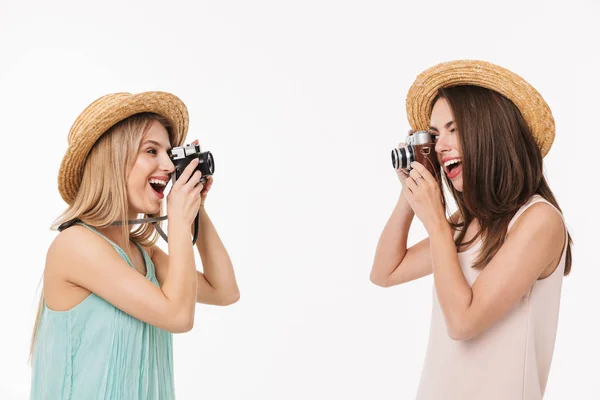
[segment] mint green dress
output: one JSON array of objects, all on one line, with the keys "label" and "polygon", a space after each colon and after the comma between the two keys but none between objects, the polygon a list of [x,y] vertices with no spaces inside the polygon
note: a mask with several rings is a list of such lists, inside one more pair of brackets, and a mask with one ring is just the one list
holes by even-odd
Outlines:
[{"label": "mint green dress", "polygon": [[[69,311],[52,311],[44,304],[38,327],[33,357],[31,400],[107,399],[116,400],[167,400],[175,399],[173,377],[172,334],[128,315],[93,293]],[[153,263],[143,247],[136,243],[143,255],[147,273],[146,278],[158,286]],[[133,264],[120,247],[91,227],[81,224],[101,236],[110,243],[124,260],[133,268]]]}]

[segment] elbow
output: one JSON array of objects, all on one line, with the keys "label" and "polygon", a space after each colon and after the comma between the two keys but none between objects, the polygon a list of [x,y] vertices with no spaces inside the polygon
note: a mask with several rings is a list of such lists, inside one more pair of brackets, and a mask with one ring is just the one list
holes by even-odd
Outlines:
[{"label": "elbow", "polygon": [[195,302],[193,306],[194,307],[185,309],[180,309],[176,312],[172,314],[171,318],[167,319],[168,323],[164,325],[166,325],[165,330],[175,334],[182,333],[186,333],[192,330],[194,325],[195,313]]},{"label": "elbow", "polygon": [[170,330],[172,334],[173,333],[179,334],[180,333],[186,333],[192,330],[194,325],[194,317],[192,314],[192,316],[185,318],[180,318],[177,322],[173,324]]},{"label": "elbow", "polygon": [[465,341],[470,339],[469,335],[466,332],[459,329],[452,329],[448,328],[448,334],[451,339],[455,341]]},{"label": "elbow", "polygon": [[448,324],[447,331],[449,336],[452,340],[459,341],[466,341],[471,340],[477,337],[479,333],[474,327],[469,324],[465,322],[455,322],[451,324]]},{"label": "elbow", "polygon": [[233,304],[239,301],[240,297],[240,293],[238,288],[229,291],[219,296],[218,305],[223,306],[228,306]]},{"label": "elbow", "polygon": [[381,279],[377,277],[371,277],[370,281],[377,286],[385,288],[389,287],[389,285],[387,282],[387,280]]},{"label": "elbow", "polygon": [[384,288],[390,287],[389,280],[388,278],[375,273],[373,270],[370,275],[370,279],[371,283]]}]

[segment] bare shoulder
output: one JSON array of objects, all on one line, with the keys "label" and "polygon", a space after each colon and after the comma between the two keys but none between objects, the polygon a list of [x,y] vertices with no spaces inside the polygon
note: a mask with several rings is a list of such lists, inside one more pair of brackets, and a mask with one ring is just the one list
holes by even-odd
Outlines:
[{"label": "bare shoulder", "polygon": [[82,226],[78,225],[73,226],[59,233],[49,247],[46,258],[46,273],[63,275],[67,276],[70,270],[76,266],[79,268],[87,263],[78,263],[74,261],[85,259],[88,260],[93,260],[100,254],[106,253],[110,245],[97,234]]},{"label": "bare shoulder", "polygon": [[540,254],[545,255],[545,259],[549,261],[537,279],[543,279],[551,275],[558,265],[561,257],[565,248],[566,238],[566,232],[564,222],[561,214],[552,206],[544,202],[539,202],[529,207],[516,221],[507,235],[507,239],[528,249],[533,249]]},{"label": "bare shoulder", "polygon": [[515,234],[523,235],[540,234],[546,238],[556,240],[560,243],[564,238],[565,231],[563,219],[559,211],[549,204],[544,202],[537,202],[529,207],[515,222],[508,234],[508,235]]},{"label": "bare shoulder", "polygon": [[89,239],[88,235],[92,233],[82,226],[75,225],[57,234],[50,246],[47,253],[47,268],[60,266],[68,264],[63,261],[69,261],[69,259],[76,251],[80,251],[81,247],[85,247],[89,243]]},{"label": "bare shoulder", "polygon": [[46,257],[46,263],[44,273],[44,290],[45,300],[48,307],[55,310],[65,311],[70,309],[81,302],[91,291],[73,283],[70,278],[73,274],[75,268],[85,269],[87,264],[80,261],[82,254],[89,254],[93,252],[92,248],[101,245],[97,242],[98,236],[84,227],[76,225],[58,234],[49,247]]},{"label": "bare shoulder", "polygon": [[94,245],[94,243],[98,243],[95,239],[96,235],[87,228],[77,225],[75,225],[59,233],[49,247],[47,255],[49,259],[63,260],[67,260],[74,254],[83,252],[87,248]]}]

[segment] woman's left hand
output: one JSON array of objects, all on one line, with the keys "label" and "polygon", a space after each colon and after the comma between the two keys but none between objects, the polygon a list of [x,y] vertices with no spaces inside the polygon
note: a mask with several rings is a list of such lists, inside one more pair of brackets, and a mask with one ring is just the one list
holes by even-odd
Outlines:
[{"label": "woman's left hand", "polygon": [[[213,181],[213,177],[211,176],[207,176],[206,178],[206,182],[204,182],[203,187],[201,191],[201,201],[200,206],[203,207],[209,191],[212,185]],[[197,139],[192,142],[192,144],[199,144],[199,142]]]},{"label": "woman's left hand", "polygon": [[213,181],[213,176],[207,176],[206,179],[206,183],[205,181],[204,186],[201,192],[201,202],[200,204],[201,208],[203,206],[209,191],[212,185]]},{"label": "woman's left hand", "polygon": [[408,202],[417,216],[422,222],[426,230],[430,234],[443,223],[447,223],[445,212],[442,201],[442,196],[438,183],[433,175],[421,164],[415,161],[411,165],[412,169],[404,184],[408,190],[404,192]]}]

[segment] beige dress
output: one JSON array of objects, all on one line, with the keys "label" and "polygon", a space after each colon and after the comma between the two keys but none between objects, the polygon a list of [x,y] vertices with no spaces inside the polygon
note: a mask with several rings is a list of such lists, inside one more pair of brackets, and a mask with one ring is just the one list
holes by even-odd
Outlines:
[{"label": "beige dress", "polygon": [[[552,358],[557,330],[560,298],[566,255],[566,243],[558,266],[549,277],[536,281],[527,294],[501,319],[490,328],[472,340],[460,341],[451,339],[448,334],[443,314],[434,287],[431,327],[428,348],[418,390],[417,400],[535,400],[543,399]],[[467,281],[471,287],[481,272],[470,267],[478,254],[481,242],[464,252],[458,254],[461,267]],[[536,195],[518,211],[509,225],[509,230],[517,218],[530,206],[541,201],[550,204],[540,196]]]}]

